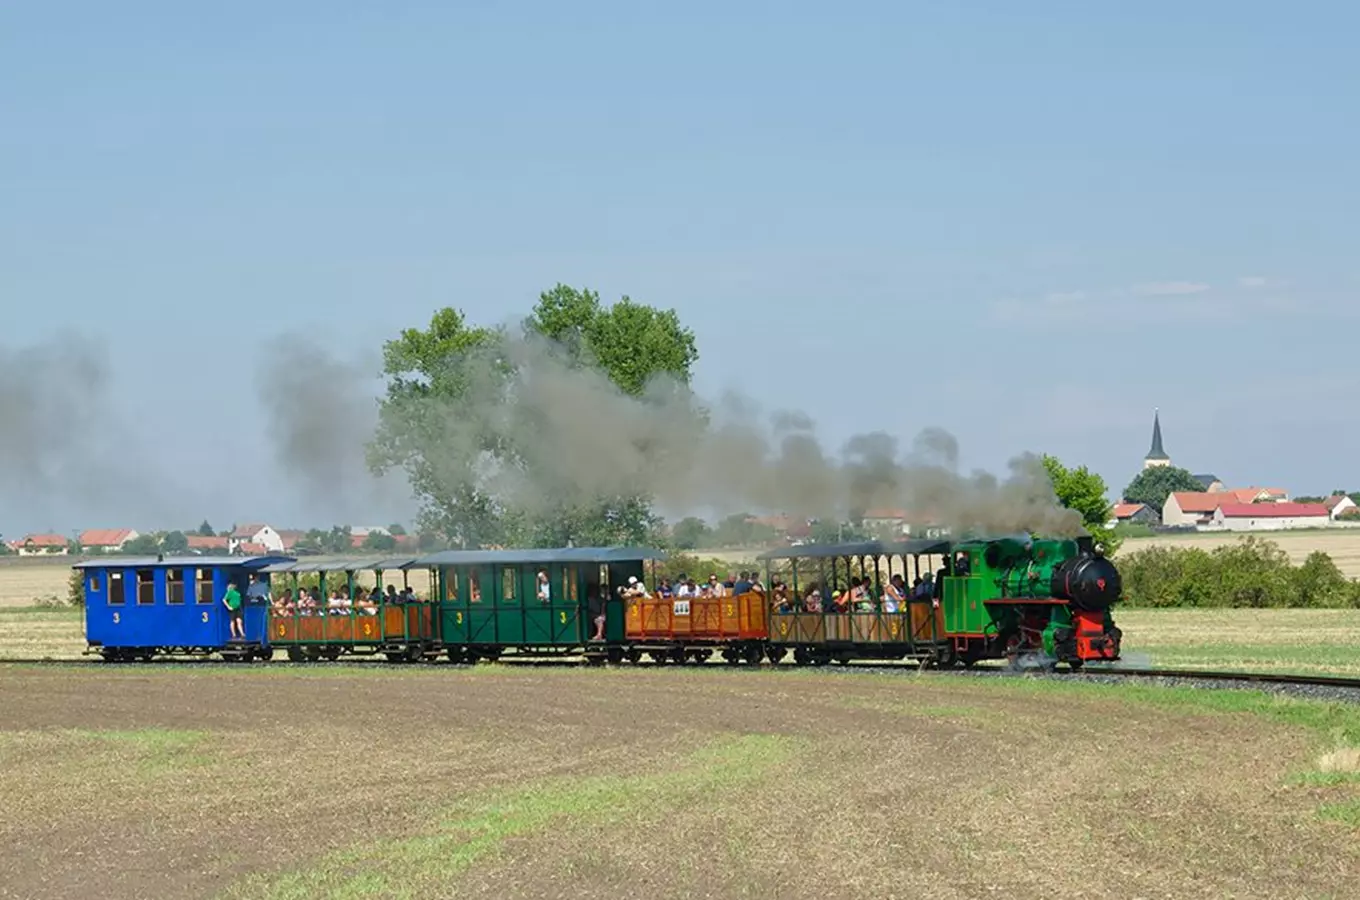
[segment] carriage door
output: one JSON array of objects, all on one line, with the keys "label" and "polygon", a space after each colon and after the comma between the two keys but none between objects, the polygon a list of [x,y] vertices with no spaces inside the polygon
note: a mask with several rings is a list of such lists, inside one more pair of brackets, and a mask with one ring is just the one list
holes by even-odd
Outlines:
[{"label": "carriage door", "polygon": [[559,644],[575,645],[581,642],[582,600],[579,570],[576,565],[554,565],[549,571],[552,590],[551,600],[553,641]]},{"label": "carriage door", "polygon": [[618,594],[617,588],[628,584],[629,577],[637,577],[640,581],[644,574],[641,562],[612,563],[607,566],[608,594],[608,602],[606,608],[606,639],[610,641],[622,641],[625,634],[625,621],[626,609]]},{"label": "carriage door", "polygon": [[497,590],[494,580],[495,569],[488,565],[474,565],[460,571],[466,577],[468,634],[467,638],[468,644],[493,645],[499,643],[497,635]]}]

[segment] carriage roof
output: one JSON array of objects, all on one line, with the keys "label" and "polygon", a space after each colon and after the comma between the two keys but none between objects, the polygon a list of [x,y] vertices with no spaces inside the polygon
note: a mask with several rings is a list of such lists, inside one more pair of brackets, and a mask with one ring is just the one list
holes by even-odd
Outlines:
[{"label": "carriage roof", "polygon": [[280,555],[234,556],[186,556],[127,557],[114,556],[91,559],[75,563],[73,569],[109,568],[214,568],[240,567],[248,569],[268,571],[277,565],[291,564],[294,558]]},{"label": "carriage roof", "polygon": [[301,574],[361,571],[381,571],[406,570],[417,563],[416,557],[399,557],[350,559],[322,561],[289,561],[277,563],[266,567],[264,571],[272,574],[283,573]]},{"label": "carriage roof", "polygon": [[664,551],[649,548],[631,547],[581,547],[577,548],[544,548],[493,550],[451,550],[438,552],[420,558],[415,562],[421,566],[459,566],[497,564],[501,565],[538,564],[631,562],[666,559]]},{"label": "carriage roof", "polygon": [[757,556],[758,561],[783,559],[896,556],[915,556],[948,553],[952,542],[935,539],[917,539],[898,542],[870,541],[822,544],[807,544],[793,547],[771,550]]}]

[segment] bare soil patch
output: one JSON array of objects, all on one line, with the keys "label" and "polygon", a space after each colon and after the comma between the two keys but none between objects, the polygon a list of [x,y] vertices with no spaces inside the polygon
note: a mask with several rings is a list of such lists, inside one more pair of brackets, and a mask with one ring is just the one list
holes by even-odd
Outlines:
[{"label": "bare soil patch", "polygon": [[603,896],[965,897],[1001,890],[1040,896],[1352,896],[1360,878],[1360,856],[1350,824],[1319,818],[1319,803],[1351,803],[1355,784],[1297,780],[1319,757],[1318,735],[1283,718],[1136,702],[1119,690],[1036,689],[939,677],[783,672],[539,669],[133,669],[0,667],[0,750],[0,896],[218,896],[254,897]]}]

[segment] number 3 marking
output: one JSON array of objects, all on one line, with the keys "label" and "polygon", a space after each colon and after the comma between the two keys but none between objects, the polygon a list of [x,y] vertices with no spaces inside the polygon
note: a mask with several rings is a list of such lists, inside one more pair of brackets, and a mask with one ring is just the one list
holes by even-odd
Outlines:
[{"label": "number 3 marking", "polygon": [[564,611],[560,613],[560,620],[561,624],[567,624],[567,615]]},{"label": "number 3 marking", "polygon": [[462,625],[463,620],[463,614],[460,612],[456,612],[456,624]]},{"label": "number 3 marking", "polygon": [[119,624],[120,620],[120,614],[114,611],[112,620],[114,624]]},{"label": "number 3 marking", "polygon": [[209,620],[209,615],[207,611],[203,611],[201,615],[201,619],[203,623],[207,623]]}]

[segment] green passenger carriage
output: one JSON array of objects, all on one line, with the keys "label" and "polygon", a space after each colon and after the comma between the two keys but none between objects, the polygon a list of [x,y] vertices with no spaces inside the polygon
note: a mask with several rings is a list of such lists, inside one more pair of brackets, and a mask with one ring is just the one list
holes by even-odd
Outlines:
[{"label": "green passenger carriage", "polygon": [[[569,654],[585,648],[588,659],[621,661],[624,655],[624,609],[616,589],[631,578],[643,579],[646,563],[665,558],[662,551],[645,548],[564,548],[552,549],[444,551],[421,558],[421,564],[434,568],[441,647],[452,662],[470,662],[480,659],[496,659],[508,651],[518,656],[550,657]],[[594,620],[602,610],[606,617],[603,640],[594,640]]]}]

